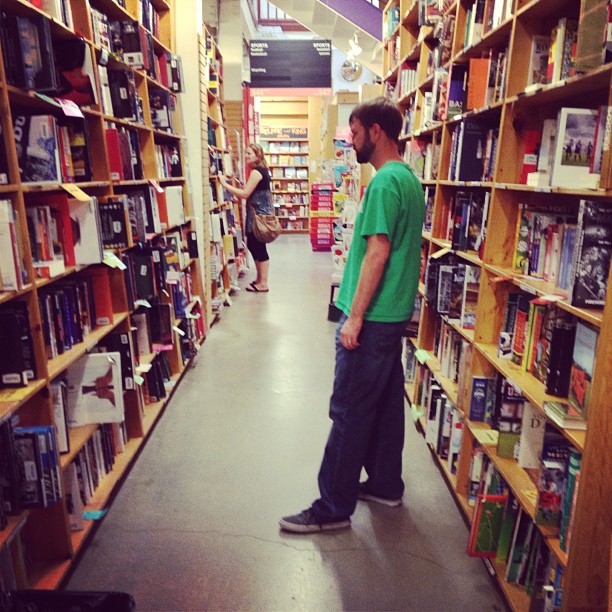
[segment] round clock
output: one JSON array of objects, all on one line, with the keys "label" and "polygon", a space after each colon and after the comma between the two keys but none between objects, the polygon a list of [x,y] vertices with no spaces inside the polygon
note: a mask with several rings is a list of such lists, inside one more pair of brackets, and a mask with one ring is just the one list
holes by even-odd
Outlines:
[{"label": "round clock", "polygon": [[362,66],[357,61],[346,59],[342,65],[341,70],[341,75],[344,80],[349,81],[354,81],[360,77],[362,70]]}]

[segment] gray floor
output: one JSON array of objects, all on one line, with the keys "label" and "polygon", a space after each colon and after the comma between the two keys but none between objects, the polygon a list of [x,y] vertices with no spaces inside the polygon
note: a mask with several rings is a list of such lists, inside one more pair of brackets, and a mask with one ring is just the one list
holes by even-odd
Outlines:
[{"label": "gray floor", "polygon": [[127,591],[135,597],[138,610],[501,610],[506,609],[480,561],[466,556],[467,530],[421,437],[409,423],[405,455],[406,491],[402,508],[387,508],[359,502],[350,531],[299,537],[278,531],[278,517],[305,509],[317,494],[316,477],[329,427],[327,407],[333,376],[333,323],[326,321],[332,265],[330,253],[311,253],[308,236],[283,236],[271,246],[270,294],[239,293],[210,332],[193,370],[188,372],[65,588]]}]

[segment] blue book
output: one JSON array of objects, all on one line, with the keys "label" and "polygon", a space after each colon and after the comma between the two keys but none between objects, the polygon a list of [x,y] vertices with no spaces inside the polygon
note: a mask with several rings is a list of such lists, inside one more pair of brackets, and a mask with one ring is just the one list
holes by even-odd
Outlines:
[{"label": "blue book", "polygon": [[474,376],[472,380],[472,389],[470,403],[469,421],[489,422],[491,414],[491,406],[493,383],[493,378],[481,376]]}]

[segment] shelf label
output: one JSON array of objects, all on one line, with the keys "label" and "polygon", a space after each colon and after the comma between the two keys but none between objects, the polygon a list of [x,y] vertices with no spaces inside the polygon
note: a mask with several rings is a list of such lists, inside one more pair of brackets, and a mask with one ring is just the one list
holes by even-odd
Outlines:
[{"label": "shelf label", "polygon": [[424,364],[432,358],[428,351],[424,349],[418,349],[415,353],[415,357],[418,359],[419,363]]},{"label": "shelf label", "polygon": [[158,182],[154,179],[148,179],[148,181],[153,188],[159,193],[164,193],[164,191],[163,189]]},{"label": "shelf label", "polygon": [[137,299],[134,303],[135,306],[141,306],[149,308],[151,308],[151,304],[146,300],[142,299],[138,300]]},{"label": "shelf label", "polygon": [[100,520],[105,516],[109,509],[103,509],[101,510],[89,510],[83,511],[83,518],[86,520]]},{"label": "shelf label", "polygon": [[125,270],[127,269],[126,265],[113,253],[109,251],[104,251],[103,263],[108,266],[114,269]]},{"label": "shelf label", "polygon": [[519,287],[522,291],[524,291],[533,295],[537,295],[537,290],[533,287],[521,283],[520,282]]},{"label": "shelf label", "polygon": [[177,326],[173,326],[174,331],[181,336],[185,336],[185,332],[178,327]]},{"label": "shelf label", "polygon": [[65,191],[73,197],[82,202],[87,202],[91,200],[90,196],[89,196],[81,189],[77,185],[69,183],[62,183],[61,186]]},{"label": "shelf label", "polygon": [[411,404],[411,415],[413,419],[414,422],[417,422],[423,417],[425,412],[423,408],[415,404]]},{"label": "shelf label", "polygon": [[144,377],[140,376],[141,375],[137,375],[135,376],[134,377],[134,381],[137,385],[141,386],[145,381]]}]

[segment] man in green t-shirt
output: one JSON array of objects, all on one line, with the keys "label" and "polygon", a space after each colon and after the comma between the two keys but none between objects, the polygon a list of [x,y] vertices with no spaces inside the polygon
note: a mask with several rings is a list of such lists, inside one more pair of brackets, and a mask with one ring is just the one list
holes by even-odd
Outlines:
[{"label": "man in green t-shirt", "polygon": [[[354,234],[336,304],[343,312],[336,333],[336,363],[334,387],[330,403],[330,417],[333,422],[318,478],[320,497],[306,511],[280,519],[281,529],[297,533],[309,533],[348,527],[358,499],[394,506],[400,506],[404,488],[402,477],[402,454],[404,442],[404,380],[401,359],[401,338],[413,309],[418,286],[421,238],[425,207],[423,191],[417,178],[399,156],[398,143],[403,117],[395,104],[382,97],[355,106],[349,120],[358,163],[372,163],[377,172],[368,186],[355,221]],[[362,467],[367,472],[367,482],[359,483]]]}]

